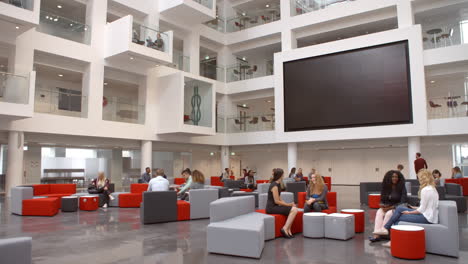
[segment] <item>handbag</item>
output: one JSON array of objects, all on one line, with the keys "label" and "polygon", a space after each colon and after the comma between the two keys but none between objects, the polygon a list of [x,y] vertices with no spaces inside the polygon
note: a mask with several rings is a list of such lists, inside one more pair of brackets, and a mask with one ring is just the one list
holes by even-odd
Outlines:
[{"label": "handbag", "polygon": [[91,184],[87,187],[89,188],[87,189],[89,194],[98,194],[98,190],[96,186]]}]

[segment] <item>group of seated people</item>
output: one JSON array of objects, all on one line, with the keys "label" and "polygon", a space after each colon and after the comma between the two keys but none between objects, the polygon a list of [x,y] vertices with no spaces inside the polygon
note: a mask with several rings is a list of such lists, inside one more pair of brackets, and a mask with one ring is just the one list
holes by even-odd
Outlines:
[{"label": "group of seated people", "polygon": [[[185,168],[181,173],[186,182],[180,189],[177,194],[181,200],[189,200],[188,191],[191,189],[203,189],[205,186],[205,178],[202,172],[195,170],[192,172],[189,168]],[[155,175],[153,175],[151,180],[148,181],[148,191],[170,191],[170,184],[165,175],[163,169],[157,168]],[[146,181],[149,173],[150,175],[150,168],[146,168],[146,172],[142,176],[142,181]]]}]

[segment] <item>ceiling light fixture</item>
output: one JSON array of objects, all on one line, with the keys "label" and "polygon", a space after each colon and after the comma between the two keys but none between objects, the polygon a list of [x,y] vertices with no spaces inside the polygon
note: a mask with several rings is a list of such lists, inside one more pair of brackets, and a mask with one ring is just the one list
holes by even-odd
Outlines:
[{"label": "ceiling light fixture", "polygon": [[268,4],[266,4],[266,8],[269,8],[271,6]]},{"label": "ceiling light fixture", "polygon": [[18,29],[21,27],[17,26],[14,28]]},{"label": "ceiling light fixture", "polygon": [[130,60],[134,60],[134,58],[132,57],[130,57]]},{"label": "ceiling light fixture", "polygon": [[242,12],[242,16],[246,16],[246,13],[244,12]]},{"label": "ceiling light fixture", "polygon": [[57,5],[57,8],[61,9],[63,7],[61,5]]},{"label": "ceiling light fixture", "polygon": [[70,23],[70,26],[73,26],[73,23]]},{"label": "ceiling light fixture", "polygon": [[273,102],[271,100],[267,100],[268,104],[269,103]]},{"label": "ceiling light fixture", "polygon": [[235,152],[231,152],[231,156],[235,156],[237,154]]},{"label": "ceiling light fixture", "polygon": [[210,156],[214,156],[214,152],[210,152]]},{"label": "ceiling light fixture", "polygon": [[106,82],[104,82],[104,85],[108,85],[108,83]]},{"label": "ceiling light fixture", "polygon": [[432,84],[436,82],[437,81],[432,80],[431,82]]},{"label": "ceiling light fixture", "polygon": [[247,105],[246,104],[242,104],[242,107],[247,107]]},{"label": "ceiling light fixture", "polygon": [[55,17],[54,22],[57,22],[58,20],[58,18],[56,18]]},{"label": "ceiling light fixture", "polygon": [[206,61],[207,60],[210,59],[210,56],[205,56]]},{"label": "ceiling light fixture", "polygon": [[59,77],[63,77],[63,74],[58,74]]},{"label": "ceiling light fixture", "polygon": [[243,57],[242,60],[246,61],[246,57]]}]

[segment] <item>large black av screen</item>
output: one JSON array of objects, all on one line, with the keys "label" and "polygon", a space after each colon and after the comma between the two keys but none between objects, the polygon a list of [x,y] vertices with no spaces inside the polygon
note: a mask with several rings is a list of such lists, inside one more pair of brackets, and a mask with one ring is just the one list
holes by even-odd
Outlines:
[{"label": "large black av screen", "polygon": [[408,41],[402,41],[382,45],[313,57],[292,61],[284,62],[284,132],[326,129],[413,123],[408,45]]}]

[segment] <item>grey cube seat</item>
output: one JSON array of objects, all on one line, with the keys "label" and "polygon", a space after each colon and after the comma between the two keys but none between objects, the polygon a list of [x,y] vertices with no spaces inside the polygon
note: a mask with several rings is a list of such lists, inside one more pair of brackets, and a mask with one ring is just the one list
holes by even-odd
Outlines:
[{"label": "grey cube seat", "polygon": [[257,187],[257,192],[260,194],[264,193],[268,193],[269,187],[270,187],[270,183],[261,183],[263,184],[258,184]]},{"label": "grey cube seat", "polygon": [[459,257],[459,243],[458,222],[458,218],[456,204],[454,201],[439,201],[439,224],[423,224],[404,222],[403,221],[398,223],[400,225],[411,225],[424,227],[425,231],[426,252],[431,253],[455,257]]},{"label": "grey cube seat", "polygon": [[312,213],[304,213],[303,216],[303,233],[304,237],[315,238],[321,238],[325,237],[325,219],[326,213],[314,212],[310,212]]},{"label": "grey cube seat", "polygon": [[3,264],[32,264],[32,237],[18,237],[16,238],[0,239],[0,262]]},{"label": "grey cube seat", "polygon": [[239,256],[255,258],[260,258],[264,245],[265,240],[275,239],[275,222],[273,216],[263,214],[254,212],[255,208],[254,203],[254,197],[250,195],[237,197],[223,198],[215,201],[210,204],[210,223],[207,228],[207,252],[214,253]]},{"label": "grey cube seat", "polygon": [[451,183],[447,183],[444,185],[446,193],[445,196],[445,200],[448,200],[455,201],[457,205],[457,208],[458,212],[463,212],[467,211],[467,202],[463,194],[462,186],[458,184]]},{"label": "grey cube seat", "polygon": [[256,192],[248,192],[238,191],[234,191],[231,195],[232,197],[247,196],[254,196],[255,200],[255,208],[259,207],[258,206],[258,193]]},{"label": "grey cube seat", "polygon": [[115,192],[110,194],[114,197],[114,200],[109,200],[109,206],[112,207],[119,207],[120,204],[119,201],[120,194],[127,193],[125,192]]},{"label": "grey cube seat", "polygon": [[194,189],[189,191],[190,205],[190,219],[195,219],[210,218],[210,203],[218,199],[218,190],[214,189]]},{"label": "grey cube seat", "polygon": [[22,201],[24,200],[33,199],[33,188],[31,187],[13,187],[11,188],[10,209],[11,213],[19,215],[22,215]]},{"label": "grey cube seat", "polygon": [[225,187],[217,186],[210,186],[204,185],[206,186],[205,189],[214,189],[218,190],[218,198],[230,197],[230,195],[229,188]]},{"label": "grey cube seat", "polygon": [[152,192],[143,192],[142,202],[140,208],[140,219],[141,223],[146,224],[151,224],[156,223],[177,221],[177,193],[174,191],[156,191]]},{"label": "grey cube seat", "polygon": [[287,203],[291,203],[294,202],[294,193],[290,192],[281,192],[280,196],[283,201]]},{"label": "grey cube seat", "polygon": [[339,214],[336,213],[325,216],[324,222],[325,220],[325,237],[328,238],[342,240],[347,240],[352,238],[355,234],[355,220],[354,215],[346,214]]},{"label": "grey cube seat", "polygon": [[66,197],[61,197],[61,211],[64,212],[76,212],[78,209],[78,203],[79,197],[77,196],[64,196]]}]

